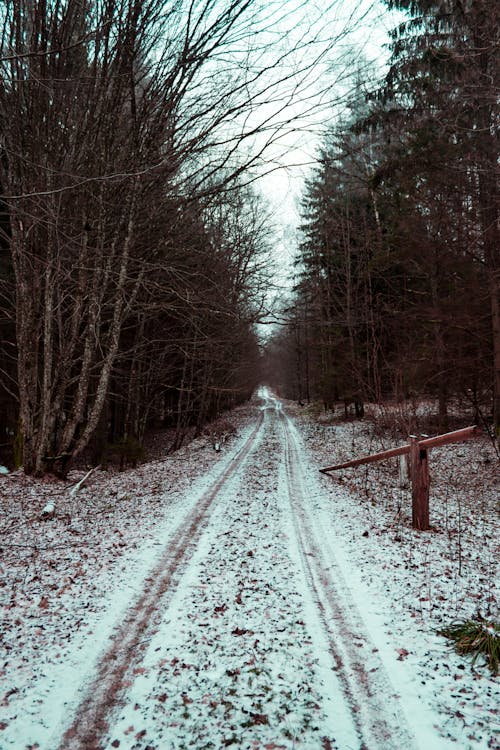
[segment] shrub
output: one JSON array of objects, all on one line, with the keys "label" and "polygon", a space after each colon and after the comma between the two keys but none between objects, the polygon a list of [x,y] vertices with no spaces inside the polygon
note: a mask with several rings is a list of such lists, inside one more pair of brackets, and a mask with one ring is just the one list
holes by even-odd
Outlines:
[{"label": "shrub", "polygon": [[454,624],[438,630],[438,634],[454,641],[456,652],[461,655],[473,655],[472,666],[481,653],[484,657],[493,675],[498,673],[500,654],[500,625],[496,623],[482,619],[476,621],[469,620]]}]

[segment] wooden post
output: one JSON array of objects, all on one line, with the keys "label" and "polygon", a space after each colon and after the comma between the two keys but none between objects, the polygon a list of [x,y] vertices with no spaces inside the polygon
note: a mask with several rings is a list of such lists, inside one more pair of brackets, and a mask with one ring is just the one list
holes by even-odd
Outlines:
[{"label": "wooden post", "polygon": [[399,488],[407,488],[409,483],[409,458],[408,454],[401,454],[398,459],[399,477]]},{"label": "wooden post", "polygon": [[412,527],[419,530],[429,530],[429,494],[430,480],[427,448],[423,447],[418,438],[414,436],[410,436],[410,465],[412,488]]},{"label": "wooden post", "polygon": [[[419,530],[426,530],[430,529],[429,518],[429,495],[430,481],[428,457],[428,450],[437,447],[469,439],[480,434],[480,429],[476,426],[472,426],[431,438],[421,436],[425,439],[420,439],[415,436],[410,436],[410,444],[391,449],[378,453],[320,469],[319,471],[327,475],[332,471],[354,467],[398,456],[404,457],[409,459],[410,474],[412,487],[412,527]],[[400,468],[400,483],[402,478]]]}]

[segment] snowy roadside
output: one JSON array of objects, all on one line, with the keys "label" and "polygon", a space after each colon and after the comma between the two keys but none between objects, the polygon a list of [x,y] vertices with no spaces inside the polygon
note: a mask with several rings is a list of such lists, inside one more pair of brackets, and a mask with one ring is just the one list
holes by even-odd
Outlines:
[{"label": "snowy roadside", "polygon": [[353,597],[388,669],[396,676],[402,661],[419,677],[421,700],[437,711],[441,720],[435,730],[462,748],[495,748],[500,746],[498,711],[499,699],[498,678],[493,678],[479,657],[474,669],[467,659],[455,654],[445,639],[435,634],[435,629],[458,619],[465,619],[479,614],[498,620],[497,591],[499,548],[497,458],[486,438],[433,450],[430,455],[431,477],[431,532],[418,532],[411,528],[411,490],[398,487],[398,463],[394,460],[341,471],[330,478],[315,473],[317,468],[369,454],[398,444],[385,435],[377,437],[371,424],[328,419],[287,402],[287,411],[296,418],[308,454],[312,507],[331,532],[335,555],[348,579]]},{"label": "snowy roadside", "polygon": [[329,664],[328,649],[316,624],[312,607],[304,604],[304,586],[294,560],[289,555],[290,540],[282,522],[288,513],[286,477],[282,473],[281,431],[274,417],[269,417],[261,442],[252,453],[245,469],[223,486],[215,511],[185,572],[182,586],[177,591],[124,699],[103,747],[112,748],[173,750],[235,748],[289,749],[293,748],[341,750],[358,747],[350,713]]},{"label": "snowy roadside", "polygon": [[[39,481],[18,473],[0,477],[0,748],[26,749],[47,748],[45,741],[53,729],[53,717],[65,713],[86,675],[90,676],[100,651],[106,644],[114,626],[141,587],[170,533],[188,511],[189,507],[231,459],[255,421],[255,406],[249,405],[231,412],[231,420],[239,432],[216,453],[207,435],[197,439],[172,455],[121,473],[96,471],[75,497],[70,495],[71,485],[82,477],[82,472],[73,472],[68,483]],[[56,514],[53,520],[40,521],[40,512],[48,501],[55,501]]]},{"label": "snowy roadside", "polygon": [[[228,729],[226,740],[236,746],[291,747],[308,719],[310,733],[301,735],[304,748],[353,747],[350,728],[328,723],[339,700],[326,673],[315,661],[316,650],[300,633],[316,630],[299,602],[303,586],[298,582],[283,544],[290,532],[283,500],[283,479],[278,457],[280,436],[271,434],[257,452],[258,471],[250,472],[246,488],[228,487],[185,580],[168,611],[164,629],[154,637],[132,687],[129,702],[106,747],[145,747],[161,722],[163,747],[180,749],[180,741],[202,747]],[[479,663],[474,671],[432,630],[454,618],[495,611],[495,545],[498,538],[494,461],[484,440],[431,452],[431,520],[436,530],[422,534],[411,529],[409,492],[397,487],[397,467],[391,463],[346,472],[336,479],[319,476],[318,467],[385,447],[366,423],[324,423],[290,403],[286,410],[295,417],[307,450],[301,463],[311,511],[328,540],[365,625],[400,693],[410,672],[416,676],[417,693],[408,702],[438,716],[431,750],[453,747],[476,750],[498,747],[497,684]],[[55,750],[48,742],[54,731],[54,715],[64,715],[74,702],[77,689],[89,676],[117,621],[144,582],[171,531],[235,453],[255,422],[255,403],[230,415],[240,434],[217,454],[205,437],[169,457],[121,474],[97,472],[72,500],[66,486],[56,502],[57,514],[53,521],[38,521],[39,511],[62,487],[13,475],[0,478],[1,589],[0,746],[3,750]],[[277,746],[273,725],[289,732]],[[280,604],[275,610],[266,604],[280,591]],[[214,580],[214,586],[200,586],[200,577]],[[239,703],[242,686],[248,697]],[[289,673],[288,660],[298,668]]]}]

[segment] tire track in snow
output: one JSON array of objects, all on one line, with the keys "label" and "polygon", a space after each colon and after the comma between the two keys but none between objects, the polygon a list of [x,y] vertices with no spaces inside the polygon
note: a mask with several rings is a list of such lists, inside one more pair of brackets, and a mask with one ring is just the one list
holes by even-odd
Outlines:
[{"label": "tire track in snow", "polygon": [[204,492],[196,504],[173,533],[165,549],[154,568],[146,578],[143,592],[127,612],[123,621],[114,632],[111,645],[101,656],[96,673],[75,713],[72,724],[64,733],[57,750],[102,750],[101,738],[107,733],[109,716],[130,684],[128,678],[132,676],[134,666],[140,661],[144,646],[156,629],[166,606],[178,586],[185,568],[211,516],[216,499],[222,487],[238,472],[258,443],[267,412],[260,411],[258,423],[245,442],[209,489]]},{"label": "tire track in snow", "polygon": [[352,718],[359,736],[360,750],[399,750],[403,747],[410,750],[415,747],[415,741],[398,704],[398,698],[380,659],[377,655],[349,593],[349,589],[340,570],[336,567],[334,554],[326,538],[306,511],[306,491],[299,447],[289,417],[282,411],[280,402],[276,401],[276,413],[282,424],[286,473],[288,482],[288,492],[296,539],[305,578],[315,601],[329,644],[330,652],[336,666],[336,675],[352,712]]},{"label": "tire track in snow", "polygon": [[105,747],[169,750],[233,747],[250,750],[260,747],[359,750],[359,743],[341,690],[330,686],[331,661],[324,633],[305,585],[297,555],[290,556],[290,514],[284,480],[281,422],[276,418],[274,401],[264,406],[266,427],[258,444],[241,471],[225,487],[181,583],[170,602],[161,626],[151,641],[141,665],[145,672],[138,677],[113,716],[113,724],[106,737]]}]

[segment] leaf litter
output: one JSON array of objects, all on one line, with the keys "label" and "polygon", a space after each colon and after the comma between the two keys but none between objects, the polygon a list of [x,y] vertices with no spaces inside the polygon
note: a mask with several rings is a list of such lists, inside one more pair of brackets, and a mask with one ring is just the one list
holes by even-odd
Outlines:
[{"label": "leaf litter", "polygon": [[[225,486],[209,525],[157,632],[152,636],[141,664],[135,668],[102,746],[134,750],[235,747],[248,748],[356,748],[356,738],[342,698],[334,688],[310,618],[304,608],[302,582],[292,555],[279,489],[280,436],[271,429],[257,448],[255,469]],[[189,509],[191,498],[207,485],[248,431],[255,410],[252,406],[230,415],[240,428],[218,454],[205,436],[183,449],[176,460],[161,459],[121,474],[97,472],[73,499],[65,487],[13,474],[0,478],[1,579],[0,748],[53,750],[92,675],[93,666],[112,633],[113,625],[143,584],[167,536]],[[408,496],[396,488],[394,466],[348,475],[335,482],[316,476],[318,466],[374,446],[367,426],[321,424],[290,404],[304,439],[304,461],[310,475],[310,505],[335,539],[336,552],[364,620],[390,671],[417,682],[419,700],[428,707],[433,721],[433,748],[496,748],[498,684],[478,663],[473,671],[433,630],[455,617],[494,612],[497,520],[491,465],[482,463],[480,479],[467,494],[451,449],[431,453],[431,517],[436,530],[425,535],[410,529]],[[55,497],[56,515],[52,521],[38,521],[38,512]],[[464,447],[470,462],[480,463],[486,447],[471,444]]]}]

